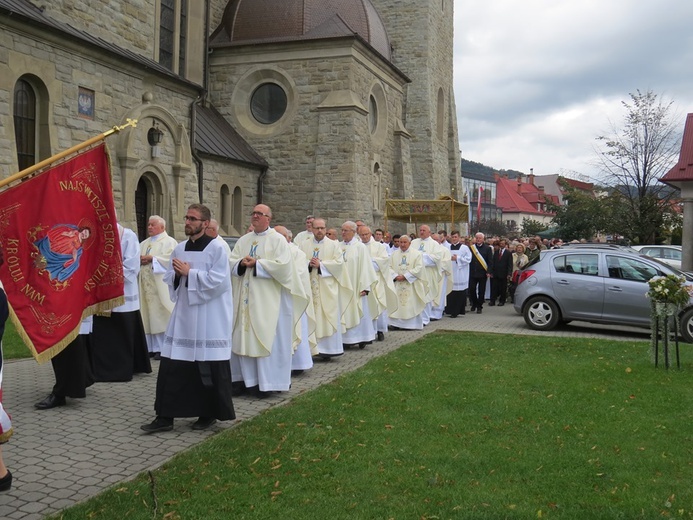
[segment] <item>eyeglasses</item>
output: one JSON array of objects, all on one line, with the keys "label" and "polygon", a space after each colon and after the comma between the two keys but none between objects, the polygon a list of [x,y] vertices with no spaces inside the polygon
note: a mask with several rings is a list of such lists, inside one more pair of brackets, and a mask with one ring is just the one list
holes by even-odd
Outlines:
[{"label": "eyeglasses", "polygon": [[204,221],[205,219],[198,218],[191,216],[187,216],[187,214],[184,218],[185,221],[191,222]]},{"label": "eyeglasses", "polygon": [[253,211],[255,212],[251,212],[251,217],[270,217],[270,215],[257,211]]}]

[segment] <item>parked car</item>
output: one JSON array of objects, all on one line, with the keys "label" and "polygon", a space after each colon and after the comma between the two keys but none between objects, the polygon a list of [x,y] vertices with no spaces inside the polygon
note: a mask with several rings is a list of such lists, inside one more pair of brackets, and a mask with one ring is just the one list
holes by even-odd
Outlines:
[{"label": "parked car", "polygon": [[571,249],[578,248],[582,249],[587,248],[592,248],[605,249],[618,250],[632,252],[636,252],[632,247],[624,245],[611,243],[588,242],[586,243],[566,243],[561,246],[561,249]]},{"label": "parked car", "polygon": [[[646,294],[649,288],[647,283],[652,277],[673,274],[684,277],[693,286],[693,277],[657,260],[647,256],[616,249],[598,248],[574,248],[542,251],[538,261],[520,272],[514,302],[515,311],[522,314],[527,325],[534,330],[551,330],[560,323],[574,320],[635,326],[650,327],[651,306]],[[685,341],[693,343],[693,296],[680,315],[680,332]]]},{"label": "parked car", "polygon": [[681,270],[682,252],[682,246],[678,245],[637,245],[631,247],[641,253],[658,259]]}]

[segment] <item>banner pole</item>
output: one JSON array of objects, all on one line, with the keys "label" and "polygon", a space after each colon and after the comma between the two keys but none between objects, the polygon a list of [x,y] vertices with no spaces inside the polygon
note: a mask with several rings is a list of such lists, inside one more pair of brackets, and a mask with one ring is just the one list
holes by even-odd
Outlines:
[{"label": "banner pole", "polygon": [[55,155],[0,181],[0,188],[7,186],[13,182],[29,175],[61,159],[77,152],[80,150],[98,142],[115,133],[117,133],[128,127],[136,127],[137,120],[127,119],[127,123],[120,126],[115,126],[111,129],[99,135],[89,139],[83,142]]}]

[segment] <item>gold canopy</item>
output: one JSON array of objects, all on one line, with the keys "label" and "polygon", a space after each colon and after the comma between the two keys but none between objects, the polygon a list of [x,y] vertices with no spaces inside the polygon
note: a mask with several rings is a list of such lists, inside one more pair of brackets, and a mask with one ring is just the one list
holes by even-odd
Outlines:
[{"label": "gold canopy", "polygon": [[414,223],[434,222],[438,223],[445,222],[450,222],[453,227],[455,223],[468,223],[468,204],[462,203],[455,200],[449,196],[442,196],[435,200],[418,200],[410,199],[404,200],[386,199],[386,208],[385,219],[399,222]]}]

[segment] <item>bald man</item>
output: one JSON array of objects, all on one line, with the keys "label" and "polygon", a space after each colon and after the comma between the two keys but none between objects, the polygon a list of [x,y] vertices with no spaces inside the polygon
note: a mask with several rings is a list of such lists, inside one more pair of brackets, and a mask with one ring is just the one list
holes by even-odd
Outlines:
[{"label": "bald man", "polygon": [[252,231],[240,238],[233,249],[230,261],[235,315],[233,324],[231,366],[234,394],[247,393],[260,398],[267,397],[273,392],[289,391],[291,383],[291,366],[296,326],[309,301],[305,288],[296,269],[291,251],[285,238],[270,227],[272,212],[268,206],[261,204],[255,206],[251,214]]}]

